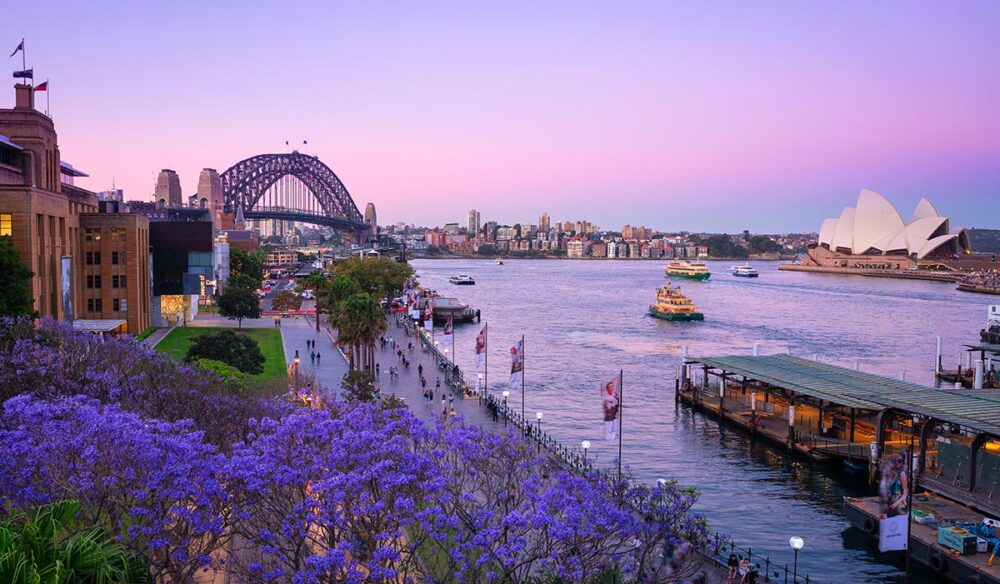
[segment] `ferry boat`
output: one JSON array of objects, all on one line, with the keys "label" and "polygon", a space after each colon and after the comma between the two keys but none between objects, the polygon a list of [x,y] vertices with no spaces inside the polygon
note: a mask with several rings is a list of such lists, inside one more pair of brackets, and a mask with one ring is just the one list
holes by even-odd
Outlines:
[{"label": "ferry boat", "polygon": [[498,265],[504,265],[502,258],[498,257],[495,260],[495,264]]},{"label": "ferry boat", "polygon": [[471,276],[464,274],[459,274],[461,275],[452,276],[449,280],[452,284],[461,285],[475,285],[475,280]]},{"label": "ferry boat", "polygon": [[697,262],[692,263],[686,262],[678,262],[674,261],[666,267],[665,272],[668,277],[674,277],[699,280],[708,280],[711,274],[707,265],[703,263]]},{"label": "ferry boat", "polygon": [[741,266],[735,265],[731,267],[732,275],[736,277],[740,277],[755,278],[759,276],[759,274],[756,269],[751,266],[745,264]]},{"label": "ferry boat", "polygon": [[704,321],[704,315],[697,311],[697,306],[689,299],[682,294],[679,287],[672,287],[668,285],[658,289],[655,303],[649,306],[649,314],[656,318],[672,321]]}]

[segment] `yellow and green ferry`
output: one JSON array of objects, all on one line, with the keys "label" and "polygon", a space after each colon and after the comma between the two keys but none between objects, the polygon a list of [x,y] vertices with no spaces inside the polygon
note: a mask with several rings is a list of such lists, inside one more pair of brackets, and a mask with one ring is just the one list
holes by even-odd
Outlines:
[{"label": "yellow and green ferry", "polygon": [[704,315],[698,311],[698,307],[689,299],[682,294],[679,287],[672,287],[668,285],[658,289],[655,303],[649,306],[649,314],[656,318],[671,321],[704,321]]},{"label": "yellow and green ferry", "polygon": [[697,262],[678,262],[676,261],[669,264],[665,270],[666,276],[671,277],[699,280],[706,280],[710,278],[711,273],[707,265]]}]

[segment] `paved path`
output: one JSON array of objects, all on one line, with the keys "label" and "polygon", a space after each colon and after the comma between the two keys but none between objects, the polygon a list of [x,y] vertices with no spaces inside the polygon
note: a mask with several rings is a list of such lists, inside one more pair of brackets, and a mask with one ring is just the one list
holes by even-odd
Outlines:
[{"label": "paved path", "polygon": [[[405,350],[411,367],[404,369],[400,360],[390,345],[377,351],[376,361],[380,366],[380,374],[377,383],[383,396],[393,394],[405,400],[411,411],[420,418],[434,422],[442,420],[441,411],[441,394],[453,395],[444,383],[444,372],[435,367],[433,354],[421,350],[419,337],[406,337],[405,329],[397,325],[395,317],[389,317],[386,336],[393,337],[405,347],[411,341],[414,347],[412,352]],[[464,399],[459,395],[454,395],[454,399],[448,407],[455,407],[456,412],[466,423],[495,428],[498,424],[494,422],[493,418],[477,399]],[[423,364],[424,376],[427,380],[427,387],[434,390],[434,404],[425,401],[418,376],[418,368]],[[399,379],[390,380],[388,372],[390,366],[397,367],[400,373]],[[442,384],[440,391],[435,388],[435,381],[439,376]],[[503,426],[502,419],[498,425]]]},{"label": "paved path", "polygon": [[162,327],[164,328],[159,328],[152,334],[142,341],[144,344],[150,348],[154,348],[164,337],[172,331],[172,327]]},{"label": "paved path", "polygon": [[[324,325],[318,333],[315,329],[315,321],[311,318],[300,317],[282,319],[280,328],[287,364],[292,367],[296,350],[300,353],[300,370],[305,377],[313,377],[318,385],[327,389],[329,395],[336,395],[339,390],[341,380],[348,370],[347,360],[335,345],[328,330]],[[316,351],[322,356],[318,363],[311,359],[312,350],[306,348],[306,340],[316,341]]]}]

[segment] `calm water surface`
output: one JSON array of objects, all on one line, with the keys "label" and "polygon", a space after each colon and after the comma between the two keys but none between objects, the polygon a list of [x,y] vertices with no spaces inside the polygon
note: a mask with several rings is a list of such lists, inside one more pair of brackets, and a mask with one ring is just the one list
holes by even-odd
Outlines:
[{"label": "calm water surface", "polygon": [[[730,262],[709,262],[714,276],[707,282],[679,282],[706,315],[703,323],[669,323],[645,316],[657,288],[664,282],[664,262],[630,261],[509,260],[501,267],[488,260],[414,260],[421,283],[479,308],[489,325],[489,385],[495,392],[503,389],[509,373],[509,348],[523,333],[526,346],[526,413],[544,412],[543,427],[568,446],[588,438],[599,463],[612,465],[618,446],[604,441],[597,384],[624,369],[624,460],[638,478],[651,482],[664,477],[700,489],[699,511],[709,516],[713,530],[732,535],[738,544],[783,563],[792,559],[787,542],[791,535],[803,536],[807,544],[799,559],[800,572],[828,582],[897,582],[900,574],[892,557],[882,558],[863,534],[850,529],[841,509],[843,496],[867,495],[866,486],[844,476],[838,465],[818,466],[785,455],[783,451],[758,442],[674,403],[673,390],[681,346],[688,345],[692,356],[750,354],[754,342],[762,342],[762,353],[790,353],[851,367],[859,360],[862,370],[927,384],[933,383],[934,336],[943,336],[946,365],[957,361],[961,343],[976,340],[985,321],[987,297],[955,291],[953,284],[778,271],[775,263],[758,262],[759,279],[734,278],[729,273]],[[456,361],[466,372],[474,371],[475,324],[456,326]],[[477,286],[453,286],[446,279],[461,272],[474,276]],[[519,393],[509,398],[519,408]]]}]

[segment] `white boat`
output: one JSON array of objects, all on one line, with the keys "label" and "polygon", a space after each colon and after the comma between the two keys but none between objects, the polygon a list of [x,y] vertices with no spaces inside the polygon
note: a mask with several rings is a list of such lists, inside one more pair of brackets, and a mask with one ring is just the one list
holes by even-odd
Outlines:
[{"label": "white boat", "polygon": [[759,275],[755,268],[752,267],[747,264],[739,266],[735,265],[731,266],[731,271],[733,276],[739,277],[743,277],[754,278],[758,277]]},{"label": "white boat", "polygon": [[504,265],[504,264],[503,260],[499,257],[498,256],[495,260],[495,264],[498,265]]},{"label": "white boat", "polygon": [[452,276],[449,280],[452,284],[461,285],[474,285],[475,281],[472,277],[466,274],[459,274],[461,275]]}]

